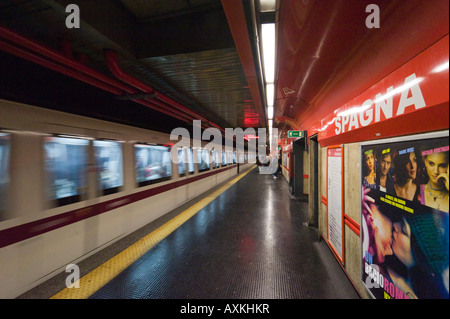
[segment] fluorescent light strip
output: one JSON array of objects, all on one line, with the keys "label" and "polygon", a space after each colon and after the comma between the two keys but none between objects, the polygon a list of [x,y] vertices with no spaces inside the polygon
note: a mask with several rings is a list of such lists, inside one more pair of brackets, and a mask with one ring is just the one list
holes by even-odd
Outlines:
[{"label": "fluorescent light strip", "polygon": [[259,0],[260,8],[260,12],[272,12],[276,10],[276,0]]},{"label": "fluorescent light strip", "polygon": [[269,121],[270,120],[274,119],[273,118],[274,109],[273,106],[268,106],[267,111]]},{"label": "fluorescent light strip", "polygon": [[266,83],[274,83],[275,63],[275,23],[269,23],[261,25],[262,41],[262,49],[264,68],[264,74]]},{"label": "fluorescent light strip", "polygon": [[267,84],[266,87],[266,95],[268,107],[274,105],[274,84]]}]

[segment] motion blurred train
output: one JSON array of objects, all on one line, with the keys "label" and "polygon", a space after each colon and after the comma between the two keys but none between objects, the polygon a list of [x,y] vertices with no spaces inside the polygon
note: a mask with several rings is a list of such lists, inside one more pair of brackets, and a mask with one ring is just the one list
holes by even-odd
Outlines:
[{"label": "motion blurred train", "polygon": [[206,148],[180,148],[173,154],[178,154],[178,161],[171,160],[171,146],[175,145],[168,134],[7,101],[0,99],[0,278],[2,298],[17,296],[62,271],[69,264],[78,262],[234,176],[254,165],[245,153],[237,153],[235,148],[231,151],[210,150]]}]

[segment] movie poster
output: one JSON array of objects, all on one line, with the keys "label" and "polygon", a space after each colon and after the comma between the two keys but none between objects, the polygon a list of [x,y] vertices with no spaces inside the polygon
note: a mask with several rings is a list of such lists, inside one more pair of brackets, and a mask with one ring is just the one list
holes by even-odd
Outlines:
[{"label": "movie poster", "polygon": [[396,299],[436,299],[449,298],[449,141],[447,137],[369,145],[361,146],[362,182],[362,210],[361,223],[362,257],[362,281],[375,298]]}]

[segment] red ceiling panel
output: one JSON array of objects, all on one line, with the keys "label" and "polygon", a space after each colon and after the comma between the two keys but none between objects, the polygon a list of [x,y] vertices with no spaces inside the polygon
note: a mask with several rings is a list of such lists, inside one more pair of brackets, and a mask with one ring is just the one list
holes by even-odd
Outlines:
[{"label": "red ceiling panel", "polygon": [[[449,2],[445,0],[425,1],[415,0],[369,1],[352,0],[316,1],[282,0],[280,7],[278,39],[278,75],[276,109],[276,116],[282,115],[296,119],[302,129],[309,129],[316,126],[321,119],[364,91],[440,39],[448,33],[449,24],[448,19]],[[380,9],[381,17],[379,30],[366,28],[366,5],[376,3]]]}]

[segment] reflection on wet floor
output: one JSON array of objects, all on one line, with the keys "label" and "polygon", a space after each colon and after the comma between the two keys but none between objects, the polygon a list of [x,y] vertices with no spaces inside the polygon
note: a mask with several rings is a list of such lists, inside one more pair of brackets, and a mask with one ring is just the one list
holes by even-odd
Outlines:
[{"label": "reflection on wet floor", "polygon": [[290,198],[287,182],[283,178],[273,179],[271,175],[260,175],[255,169],[223,193],[101,289],[90,298],[121,298],[184,299],[188,298],[215,299],[245,299],[249,298],[280,299],[327,298],[360,298],[324,242],[318,242],[317,229],[306,226],[308,203]]}]

